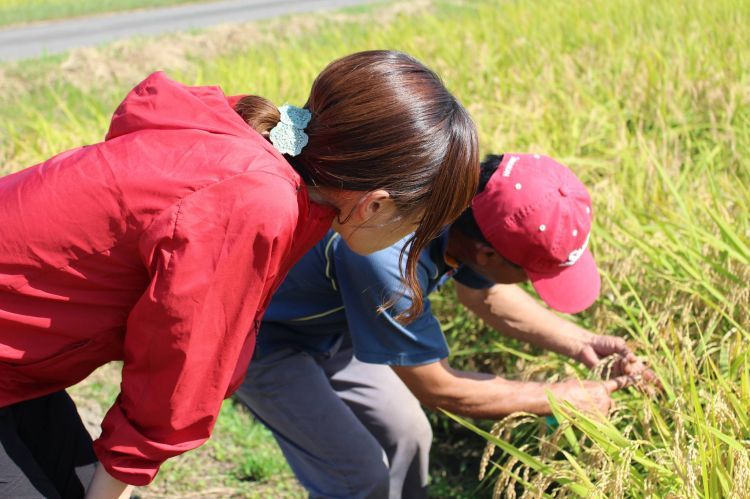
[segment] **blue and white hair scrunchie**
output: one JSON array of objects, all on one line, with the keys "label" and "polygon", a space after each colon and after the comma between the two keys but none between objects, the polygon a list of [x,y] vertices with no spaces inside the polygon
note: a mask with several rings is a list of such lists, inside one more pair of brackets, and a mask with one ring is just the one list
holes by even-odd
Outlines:
[{"label": "blue and white hair scrunchie", "polygon": [[304,128],[309,124],[312,114],[306,109],[286,104],[279,108],[281,117],[279,122],[270,132],[270,139],[275,148],[282,154],[287,154],[293,157],[299,155],[308,142],[308,135],[304,132]]}]

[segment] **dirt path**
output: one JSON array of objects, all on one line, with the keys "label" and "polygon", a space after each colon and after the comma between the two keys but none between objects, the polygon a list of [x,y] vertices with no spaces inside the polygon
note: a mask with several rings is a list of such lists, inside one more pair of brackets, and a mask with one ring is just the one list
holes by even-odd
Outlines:
[{"label": "dirt path", "polygon": [[38,23],[33,25],[0,30],[0,61],[17,60],[64,52],[75,47],[93,46],[119,39],[202,28],[225,23],[232,23],[256,20],[294,13],[317,11],[369,3],[374,0],[226,0],[217,2],[185,5],[95,16],[83,18]]}]

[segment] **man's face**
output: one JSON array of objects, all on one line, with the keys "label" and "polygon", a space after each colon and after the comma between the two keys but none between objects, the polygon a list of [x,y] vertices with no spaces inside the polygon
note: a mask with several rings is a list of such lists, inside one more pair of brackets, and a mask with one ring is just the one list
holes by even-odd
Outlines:
[{"label": "man's face", "polygon": [[501,256],[492,248],[483,244],[479,243],[472,255],[464,263],[477,272],[494,282],[500,284],[513,284],[525,282],[528,278],[524,270],[520,267],[508,261]]}]

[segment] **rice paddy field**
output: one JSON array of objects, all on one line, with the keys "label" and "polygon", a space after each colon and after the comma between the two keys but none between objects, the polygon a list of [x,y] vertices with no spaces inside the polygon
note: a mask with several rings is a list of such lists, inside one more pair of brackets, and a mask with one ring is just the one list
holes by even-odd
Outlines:
[{"label": "rice paddy field", "polygon": [[[594,200],[593,252],[603,273],[603,295],[593,307],[574,319],[595,332],[624,336],[660,377],[664,391],[651,395],[632,388],[616,393],[616,409],[605,422],[556,404],[555,419],[516,414],[500,422],[468,421],[445,414],[431,414],[435,433],[431,496],[440,497],[750,498],[750,48],[750,3],[746,0],[528,0],[419,1],[378,3],[368,7],[125,42],[51,58],[0,65],[0,173],[9,173],[68,148],[102,140],[115,105],[134,84],[157,68],[189,84],[220,84],[227,93],[258,93],[278,102],[304,103],[313,78],[330,60],[357,50],[388,47],[412,53],[437,71],[468,108],[480,128],[482,152],[536,152],[551,155],[571,167],[589,187]],[[228,400],[210,443],[167,464],[151,487],[137,491],[143,497],[304,497],[267,432]],[[451,365],[527,379],[556,379],[593,376],[579,365],[501,337],[459,308],[449,287],[433,299],[452,347]],[[117,366],[102,369],[73,391],[93,425],[117,392]]]}]

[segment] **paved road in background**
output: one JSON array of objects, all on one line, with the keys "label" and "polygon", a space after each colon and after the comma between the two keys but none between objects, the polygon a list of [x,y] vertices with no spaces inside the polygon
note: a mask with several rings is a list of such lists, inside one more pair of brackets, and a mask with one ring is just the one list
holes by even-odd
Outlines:
[{"label": "paved road in background", "polygon": [[75,47],[91,46],[136,35],[152,35],[210,26],[225,23],[251,21],[286,14],[324,10],[369,3],[373,0],[232,0],[127,12],[40,23],[14,28],[0,29],[0,60],[15,60],[62,52]]}]

